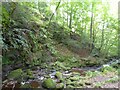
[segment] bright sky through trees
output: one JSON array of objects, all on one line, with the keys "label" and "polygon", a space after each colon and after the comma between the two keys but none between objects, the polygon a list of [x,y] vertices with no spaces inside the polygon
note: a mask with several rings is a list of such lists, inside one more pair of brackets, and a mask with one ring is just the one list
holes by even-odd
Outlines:
[{"label": "bright sky through trees", "polygon": [[109,1],[110,5],[110,13],[116,17],[118,17],[118,3],[120,0],[111,0]]},{"label": "bright sky through trees", "polygon": [[[103,2],[108,2],[110,4],[110,14],[111,14],[117,18],[118,17],[118,3],[120,0],[102,0]],[[55,11],[55,6],[51,6],[51,10],[54,12]],[[51,0],[47,0],[47,2],[50,2]],[[71,0],[72,1],[72,0]],[[73,0],[74,1],[74,0]]]}]

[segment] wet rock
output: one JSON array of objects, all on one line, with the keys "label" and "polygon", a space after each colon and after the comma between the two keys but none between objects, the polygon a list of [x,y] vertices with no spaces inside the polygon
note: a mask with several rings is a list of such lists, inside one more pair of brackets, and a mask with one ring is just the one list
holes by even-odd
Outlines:
[{"label": "wet rock", "polygon": [[55,88],[56,87],[56,83],[53,79],[49,78],[45,80],[44,80],[42,84],[43,87],[46,88]]},{"label": "wet rock", "polygon": [[32,88],[30,84],[28,83],[26,83],[22,85],[21,84],[20,88]]},{"label": "wet rock", "polygon": [[7,77],[9,79],[18,79],[22,76],[23,72],[22,69],[17,69],[15,70],[10,72]]},{"label": "wet rock", "polygon": [[40,80],[43,80],[45,78],[42,76],[41,75]]}]

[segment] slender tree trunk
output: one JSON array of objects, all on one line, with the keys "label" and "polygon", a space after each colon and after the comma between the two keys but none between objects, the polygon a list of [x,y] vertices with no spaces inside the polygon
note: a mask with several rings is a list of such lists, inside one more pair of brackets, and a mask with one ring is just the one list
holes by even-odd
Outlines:
[{"label": "slender tree trunk", "polygon": [[120,1],[118,4],[118,55],[120,58]]},{"label": "slender tree trunk", "polygon": [[67,12],[67,26],[69,25],[68,22],[69,19],[68,18],[69,17]]},{"label": "slender tree trunk", "polygon": [[101,41],[101,45],[99,49],[101,50],[103,46],[104,42],[104,24],[106,23],[103,23],[102,33],[101,37],[102,35]]},{"label": "slender tree trunk", "polygon": [[92,5],[91,17],[90,30],[90,53],[92,50],[92,35],[93,23],[93,2]]},{"label": "slender tree trunk", "polygon": [[[68,12],[67,13],[67,25],[69,28],[69,16]],[[67,0],[67,11],[68,11],[68,8],[69,8],[68,5],[69,4]]]},{"label": "slender tree trunk", "polygon": [[61,0],[59,1],[54,13],[52,14],[49,21],[49,26],[50,24],[55,12],[56,12],[61,2]]},{"label": "slender tree trunk", "polygon": [[71,10],[70,15],[69,26],[70,30],[72,27],[71,28],[72,23],[72,15],[73,11],[72,6],[71,4]]},{"label": "slender tree trunk", "polygon": [[92,49],[94,49],[95,37],[95,32],[93,28],[93,34],[92,45]]}]

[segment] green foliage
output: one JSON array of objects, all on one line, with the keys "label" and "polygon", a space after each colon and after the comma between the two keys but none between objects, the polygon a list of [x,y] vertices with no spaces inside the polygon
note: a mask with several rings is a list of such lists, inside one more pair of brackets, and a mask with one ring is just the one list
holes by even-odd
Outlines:
[{"label": "green foliage", "polygon": [[[51,16],[54,11],[54,6],[57,6],[57,3],[53,2],[45,3],[47,2],[40,2],[36,3],[32,2],[3,2],[2,5],[2,27],[4,46],[3,48],[4,54],[3,63],[9,64],[11,62],[10,59],[12,59],[12,61],[16,60],[21,60],[26,63],[29,64],[35,65],[39,65],[44,62],[50,62],[52,61],[52,57],[57,57],[60,62],[54,63],[60,67],[64,68],[68,67],[81,66],[81,64],[76,58],[59,56],[57,50],[56,50],[54,45],[58,43],[63,43],[71,51],[79,54],[79,50],[83,48],[89,48],[89,44],[93,43],[93,49],[91,53],[92,56],[112,56],[117,55],[118,42],[117,31],[118,24],[117,23],[117,19],[109,14],[109,6],[106,1],[107,6],[103,4],[101,0],[99,1],[101,2],[94,2],[87,0],[84,2],[62,2],[55,13],[50,25],[48,27],[48,23]],[[94,22],[92,26],[93,26],[92,31],[92,41],[90,41],[90,37],[89,39],[90,34],[91,12],[95,15],[94,16],[92,22]],[[96,65],[94,61],[89,61],[85,63],[87,64],[85,65],[92,65],[90,66]],[[91,8],[91,2],[93,5],[93,11]],[[64,62],[63,66],[59,63]],[[103,13],[100,13],[102,9]],[[39,50],[42,53],[38,53]],[[6,58],[4,57],[8,57],[8,59]],[[71,22],[71,27],[70,25]],[[54,42],[55,39],[55,44]]]}]

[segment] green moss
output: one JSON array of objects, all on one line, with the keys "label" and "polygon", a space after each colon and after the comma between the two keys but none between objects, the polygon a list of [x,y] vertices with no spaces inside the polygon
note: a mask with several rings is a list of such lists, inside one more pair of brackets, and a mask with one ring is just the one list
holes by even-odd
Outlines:
[{"label": "green moss", "polygon": [[48,88],[56,88],[56,84],[54,80],[50,78],[47,79],[43,81],[43,84],[42,82],[43,87]]},{"label": "green moss", "polygon": [[10,72],[7,77],[9,79],[16,79],[20,78],[23,74],[23,73],[22,69],[17,69],[15,70]]}]

